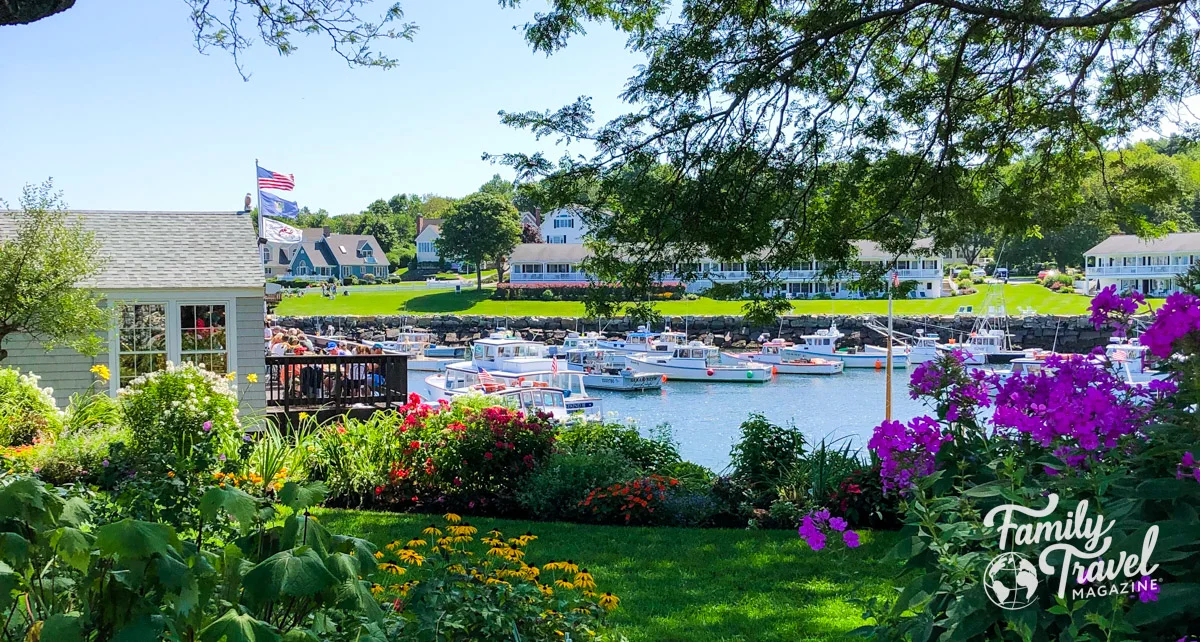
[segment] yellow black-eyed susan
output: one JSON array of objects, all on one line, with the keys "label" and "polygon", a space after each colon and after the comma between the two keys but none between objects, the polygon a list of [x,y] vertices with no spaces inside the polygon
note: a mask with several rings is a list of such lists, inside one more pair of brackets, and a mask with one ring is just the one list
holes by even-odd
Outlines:
[{"label": "yellow black-eyed susan", "polygon": [[611,593],[607,592],[600,596],[598,601],[599,605],[609,611],[616,609],[619,605],[620,599]]}]

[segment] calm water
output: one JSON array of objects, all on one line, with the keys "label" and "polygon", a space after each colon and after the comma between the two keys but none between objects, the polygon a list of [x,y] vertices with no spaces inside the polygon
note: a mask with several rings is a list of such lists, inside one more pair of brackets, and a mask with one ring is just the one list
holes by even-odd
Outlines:
[{"label": "calm water", "polygon": [[[728,464],[730,448],[737,438],[739,426],[751,412],[760,412],[773,422],[795,424],[810,440],[847,438],[857,447],[865,448],[873,428],[884,419],[885,374],[872,370],[846,369],[842,375],[826,376],[779,375],[766,384],[669,382],[658,392],[628,393],[588,390],[603,399],[604,409],[609,418],[618,422],[635,421],[644,433],[658,424],[669,424],[684,458],[719,471]],[[893,377],[893,419],[906,420],[926,412],[922,404],[909,398],[907,390],[908,371],[896,368]],[[424,379],[429,373],[410,373],[410,390],[426,395]]]}]

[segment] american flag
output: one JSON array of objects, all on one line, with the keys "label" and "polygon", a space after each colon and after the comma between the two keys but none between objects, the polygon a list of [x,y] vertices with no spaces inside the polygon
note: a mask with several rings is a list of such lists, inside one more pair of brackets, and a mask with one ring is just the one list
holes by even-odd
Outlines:
[{"label": "american flag", "polygon": [[900,280],[898,270],[892,270],[892,288],[898,288],[900,284]]},{"label": "american flag", "polygon": [[559,371],[558,360],[556,357],[551,357],[551,368],[552,374],[557,375]]},{"label": "american flag", "polygon": [[478,379],[480,383],[485,384],[495,384],[496,382],[493,376],[484,369],[480,367],[478,374]]},{"label": "american flag", "polygon": [[258,185],[259,189],[275,189],[287,191],[293,190],[295,186],[294,176],[290,174],[285,175],[271,171],[261,167],[257,167]]}]

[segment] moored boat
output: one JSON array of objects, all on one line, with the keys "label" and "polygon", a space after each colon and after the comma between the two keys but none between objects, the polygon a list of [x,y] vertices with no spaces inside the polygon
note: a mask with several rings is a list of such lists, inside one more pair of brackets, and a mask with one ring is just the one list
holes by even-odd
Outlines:
[{"label": "moored boat", "polygon": [[782,374],[831,375],[841,373],[845,365],[840,361],[815,357],[786,357],[783,351],[793,345],[781,339],[774,339],[762,345],[758,353],[750,352],[743,353],[723,352],[722,357],[727,362],[735,364],[750,362],[772,366],[775,373]]},{"label": "moored boat", "polygon": [[[822,329],[811,335],[802,335],[796,344],[781,351],[784,358],[812,358],[835,359],[841,361],[845,368],[869,368],[880,369],[885,367],[887,362],[887,349],[870,346],[863,348],[837,348],[837,342],[845,336],[832,324],[828,330]],[[903,351],[893,348],[892,353],[892,368],[902,368],[907,366],[907,355]]]},{"label": "moored boat", "polygon": [[724,365],[720,363],[720,356],[717,349],[694,340],[686,345],[676,346],[671,353],[652,352],[644,354],[633,354],[628,357],[631,367],[636,371],[642,373],[654,373],[666,376],[668,381],[675,380],[761,383],[767,381],[772,375],[772,369],[768,365],[750,362],[744,362],[737,365]]}]

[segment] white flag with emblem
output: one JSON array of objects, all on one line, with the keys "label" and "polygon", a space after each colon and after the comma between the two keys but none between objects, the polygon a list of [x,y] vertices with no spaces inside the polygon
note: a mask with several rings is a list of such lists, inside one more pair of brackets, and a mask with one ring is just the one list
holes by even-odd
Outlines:
[{"label": "white flag with emblem", "polygon": [[270,242],[284,244],[294,244],[303,242],[303,235],[300,229],[272,219],[263,217],[262,224],[261,237]]}]

